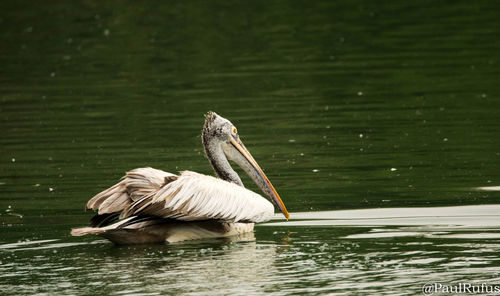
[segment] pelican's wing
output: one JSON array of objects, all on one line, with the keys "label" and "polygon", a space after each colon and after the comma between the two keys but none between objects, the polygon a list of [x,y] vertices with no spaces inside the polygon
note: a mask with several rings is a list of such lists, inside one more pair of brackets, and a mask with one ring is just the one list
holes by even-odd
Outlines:
[{"label": "pelican's wing", "polygon": [[186,221],[214,219],[233,221],[260,222],[269,220],[272,216],[274,212],[274,208],[272,204],[264,198],[253,192],[235,184],[216,178],[188,171],[184,171],[176,180],[165,185],[155,193],[137,200],[123,213],[122,217],[134,215],[149,215]]},{"label": "pelican's wing", "polygon": [[147,167],[149,168],[138,168],[126,173],[122,181],[96,195],[87,202],[86,209],[92,209],[98,211],[99,216],[100,215],[120,212],[127,208],[135,201],[155,193],[166,184],[177,179],[176,175],[167,172]]}]

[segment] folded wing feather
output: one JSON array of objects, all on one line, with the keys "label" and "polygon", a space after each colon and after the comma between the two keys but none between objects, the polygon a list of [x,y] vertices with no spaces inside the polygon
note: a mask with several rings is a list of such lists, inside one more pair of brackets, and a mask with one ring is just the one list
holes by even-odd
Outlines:
[{"label": "folded wing feather", "polygon": [[120,212],[127,208],[135,201],[143,197],[156,192],[163,186],[168,183],[177,179],[176,175],[149,167],[135,169],[129,172],[124,176],[122,181],[98,194],[88,201],[86,208],[98,211],[98,214],[104,214]]},{"label": "folded wing feather", "polygon": [[217,219],[218,220],[234,221],[261,222],[269,220],[274,212],[273,205],[261,196],[245,188],[223,180],[189,171],[182,172],[180,176],[151,168],[140,168],[127,173],[123,180],[114,186],[98,194],[87,203],[87,208],[97,210],[99,214],[121,212],[122,219],[133,215],[147,215],[187,221]]},{"label": "folded wing feather", "polygon": [[189,171],[184,171],[176,181],[164,185],[160,190],[133,203],[124,213],[123,217],[127,217],[133,215],[149,215],[188,221],[214,219],[238,222],[238,221],[259,222],[266,221],[270,219],[274,213],[274,209],[272,204],[261,196],[249,190],[232,183],[223,180]]}]

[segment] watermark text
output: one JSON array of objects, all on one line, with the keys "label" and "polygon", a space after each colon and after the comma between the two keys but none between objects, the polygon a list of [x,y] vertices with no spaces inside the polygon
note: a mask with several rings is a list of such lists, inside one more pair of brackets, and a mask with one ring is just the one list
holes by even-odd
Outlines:
[{"label": "watermark text", "polygon": [[439,295],[450,294],[457,295],[455,294],[474,295],[497,294],[500,294],[500,284],[473,283],[462,282],[456,283],[441,283],[437,282],[435,283],[427,283],[422,286],[422,293],[425,295]]}]

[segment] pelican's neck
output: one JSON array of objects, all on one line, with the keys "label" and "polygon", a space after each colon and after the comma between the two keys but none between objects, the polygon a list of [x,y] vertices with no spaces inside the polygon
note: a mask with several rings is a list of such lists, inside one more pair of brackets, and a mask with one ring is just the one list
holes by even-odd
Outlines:
[{"label": "pelican's neck", "polygon": [[236,184],[240,186],[245,187],[244,186],[238,174],[233,170],[228,161],[225,155],[219,142],[208,136],[204,134],[202,138],[205,152],[214,170],[218,177],[222,179]]}]

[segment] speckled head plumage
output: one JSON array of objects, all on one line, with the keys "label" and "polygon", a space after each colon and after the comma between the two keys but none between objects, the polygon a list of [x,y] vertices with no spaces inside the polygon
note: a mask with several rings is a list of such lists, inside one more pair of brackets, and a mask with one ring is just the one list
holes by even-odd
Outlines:
[{"label": "speckled head plumage", "polygon": [[211,138],[216,138],[221,141],[227,141],[231,135],[231,132],[234,127],[232,123],[228,120],[220,116],[214,112],[210,111],[205,115],[205,121],[202,132],[202,140],[205,147]]}]

